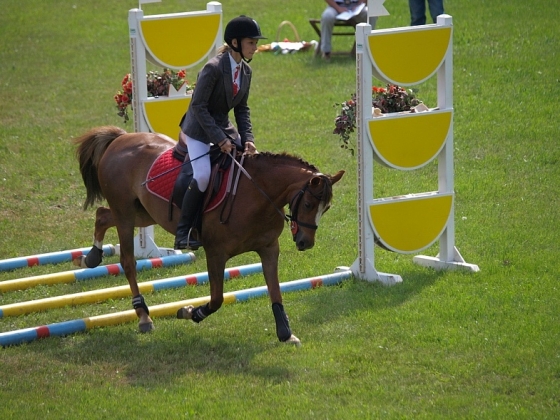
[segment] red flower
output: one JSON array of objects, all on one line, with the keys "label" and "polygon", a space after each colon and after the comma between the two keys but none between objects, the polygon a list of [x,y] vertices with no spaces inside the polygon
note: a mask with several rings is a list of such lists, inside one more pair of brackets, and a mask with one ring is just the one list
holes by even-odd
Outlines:
[{"label": "red flower", "polygon": [[128,80],[126,84],[123,85],[123,89],[124,93],[128,94],[132,94],[132,80]]},{"label": "red flower", "polygon": [[[154,97],[167,96],[171,84],[177,90],[186,82],[188,90],[192,90],[195,85],[190,85],[186,78],[186,70],[182,69],[177,72],[168,68],[164,68],[163,72],[151,71],[146,75],[147,91],[149,97]],[[132,108],[133,84],[131,74],[126,74],[121,82],[122,90],[118,91],[114,98],[118,110],[117,115],[124,118],[125,123],[129,120],[128,113],[128,106]]]},{"label": "red flower", "polygon": [[121,83],[122,87],[123,86],[127,83],[128,83],[129,80],[131,80],[131,76],[130,74],[126,74],[123,79]]}]

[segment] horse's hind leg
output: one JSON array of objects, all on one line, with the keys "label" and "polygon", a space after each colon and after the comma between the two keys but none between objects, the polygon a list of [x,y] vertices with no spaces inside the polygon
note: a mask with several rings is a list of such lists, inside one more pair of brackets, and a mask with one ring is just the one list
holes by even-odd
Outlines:
[{"label": "horse's hind leg", "polygon": [[103,246],[103,241],[107,230],[115,225],[112,214],[110,209],[105,207],[99,207],[96,212],[95,228],[94,235],[94,242],[92,248],[86,256],[81,255],[73,260],[74,265],[83,268],[95,268],[101,263],[103,254],[102,248]]},{"label": "horse's hind leg", "polygon": [[117,216],[116,223],[120,245],[120,262],[129,284],[132,295],[132,303],[139,320],[138,326],[141,332],[150,332],[153,328],[153,322],[149,315],[149,310],[139,289],[137,278],[136,262],[134,252],[134,228],[135,226],[134,219],[130,220],[125,216]]}]

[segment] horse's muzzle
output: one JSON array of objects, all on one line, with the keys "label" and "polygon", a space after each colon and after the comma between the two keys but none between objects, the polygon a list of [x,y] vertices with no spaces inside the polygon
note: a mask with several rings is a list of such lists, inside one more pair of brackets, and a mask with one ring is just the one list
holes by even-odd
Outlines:
[{"label": "horse's muzzle", "polygon": [[310,249],[314,246],[314,238],[311,238],[300,231],[296,235],[294,239],[298,251],[304,251]]}]

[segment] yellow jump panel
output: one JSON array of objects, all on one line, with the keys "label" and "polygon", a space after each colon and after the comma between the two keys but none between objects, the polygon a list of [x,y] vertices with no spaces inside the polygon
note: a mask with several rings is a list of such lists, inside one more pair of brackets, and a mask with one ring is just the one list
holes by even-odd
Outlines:
[{"label": "yellow jump panel", "polygon": [[368,38],[369,53],[375,70],[381,79],[397,85],[411,85],[421,83],[433,75],[440,66],[448,50],[451,38],[451,27],[437,27],[429,26],[421,29],[413,30],[408,28],[404,31],[384,31],[380,33],[373,32]]},{"label": "yellow jump panel", "polygon": [[429,246],[439,238],[446,226],[452,211],[453,197],[451,193],[443,194],[437,193],[432,195],[414,196],[407,198],[388,200],[378,200],[369,206],[372,225],[376,236],[388,249],[402,253],[411,253],[419,251]]},{"label": "yellow jump panel", "polygon": [[395,169],[408,170],[419,168],[427,164],[437,156],[444,145],[450,129],[452,117],[452,109],[443,111],[435,111],[412,114],[397,114],[374,118],[368,122],[368,133],[376,154],[384,164]]},{"label": "yellow jump panel", "polygon": [[168,98],[151,98],[142,103],[144,110],[144,115],[151,132],[164,134],[174,139],[178,139],[179,128],[179,124],[183,115],[187,111],[191,98],[189,97],[170,97]]},{"label": "yellow jump panel", "polygon": [[205,15],[184,16],[154,19],[148,19],[140,21],[141,34],[145,45],[151,56],[165,67],[181,68],[195,65],[208,55],[217,37],[220,25],[220,14],[203,14]]}]

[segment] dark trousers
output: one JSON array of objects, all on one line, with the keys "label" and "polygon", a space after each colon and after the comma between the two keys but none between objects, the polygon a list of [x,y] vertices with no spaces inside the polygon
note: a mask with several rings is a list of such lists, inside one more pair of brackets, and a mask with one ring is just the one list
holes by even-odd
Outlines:
[{"label": "dark trousers", "polygon": [[443,0],[413,0],[409,0],[409,5],[411,17],[411,26],[426,25],[426,1],[428,2],[430,14],[434,23],[437,21],[437,16],[444,13]]}]

